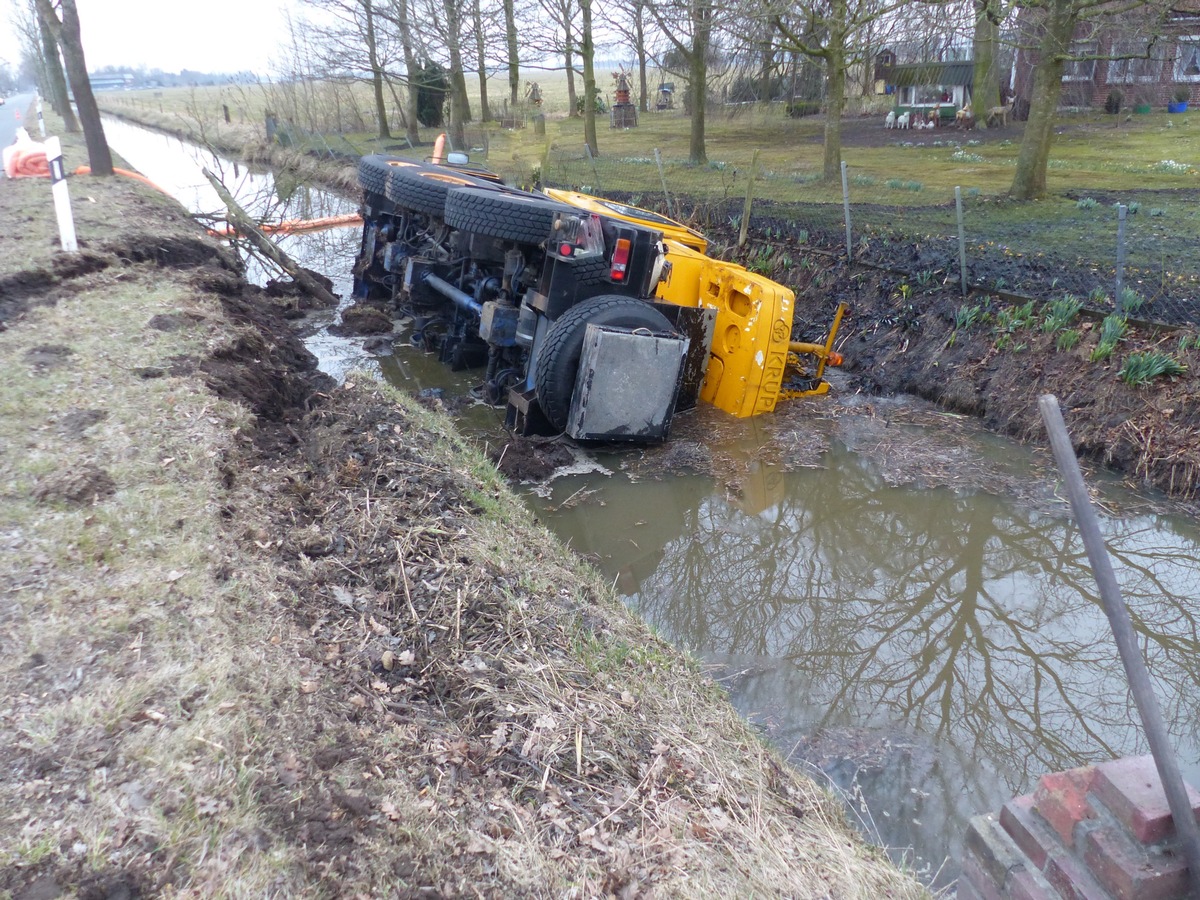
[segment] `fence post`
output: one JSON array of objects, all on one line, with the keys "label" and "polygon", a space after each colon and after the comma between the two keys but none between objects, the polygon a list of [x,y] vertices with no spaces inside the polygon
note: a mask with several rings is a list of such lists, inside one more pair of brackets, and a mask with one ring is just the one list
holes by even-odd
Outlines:
[{"label": "fence post", "polygon": [[756,148],[753,154],[750,168],[745,201],[738,239],[738,248],[743,247],[746,243],[751,212],[755,179],[760,150]]},{"label": "fence post", "polygon": [[37,117],[40,131],[40,136],[44,139],[46,138],[47,134],[44,120],[42,99],[39,93],[37,97],[36,102]]},{"label": "fence post", "polygon": [[598,170],[594,156],[590,145],[585,142],[584,146],[586,155],[591,165],[593,172],[593,179],[595,183],[590,192],[598,194],[602,192]]},{"label": "fence post", "polygon": [[846,239],[847,261],[851,261],[853,257],[852,250],[852,238],[850,204],[848,188],[847,163],[843,160],[841,163],[841,176],[843,199]]},{"label": "fence post", "polygon": [[674,218],[679,218],[674,209],[673,203],[666,184],[665,173],[659,148],[654,149],[654,155],[658,170],[669,214]]},{"label": "fence post", "polygon": [[75,229],[64,168],[60,140],[56,135],[45,140],[46,157],[50,168],[52,187],[52,194],[60,235],[62,251],[75,252],[78,248]]},{"label": "fence post", "polygon": [[961,292],[964,297],[968,294],[968,281],[966,257],[964,219],[961,191],[961,186],[955,186],[955,194],[956,212],[958,233],[959,255],[961,279]]},{"label": "fence post", "polygon": [[1115,290],[1114,298],[1115,306],[1119,311],[1123,311],[1123,304],[1121,298],[1121,294],[1123,286],[1123,271],[1125,260],[1125,232],[1127,209],[1126,204],[1118,204],[1117,253],[1116,267]]}]

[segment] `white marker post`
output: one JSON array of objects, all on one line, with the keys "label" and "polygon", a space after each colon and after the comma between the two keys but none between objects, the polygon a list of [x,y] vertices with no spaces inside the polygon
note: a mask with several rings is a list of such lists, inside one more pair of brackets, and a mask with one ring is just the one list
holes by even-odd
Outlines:
[{"label": "white marker post", "polygon": [[53,198],[60,232],[62,250],[73,253],[78,250],[76,235],[65,176],[60,140],[56,135],[45,140],[47,160],[50,168]]},{"label": "white marker post", "polygon": [[43,116],[42,98],[38,94],[36,101],[37,117],[41,136],[44,140],[46,137],[46,129]]}]

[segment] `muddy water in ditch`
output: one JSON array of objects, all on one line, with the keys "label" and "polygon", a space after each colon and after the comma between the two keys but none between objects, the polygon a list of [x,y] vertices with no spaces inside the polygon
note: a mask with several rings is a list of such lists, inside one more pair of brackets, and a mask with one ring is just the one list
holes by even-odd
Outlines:
[{"label": "muddy water in ditch", "polygon": [[[797,765],[836,789],[867,835],[921,869],[934,885],[951,882],[967,820],[1033,788],[1040,773],[1146,750],[1078,534],[1068,518],[1048,456],[981,432],[970,422],[910,401],[871,401],[833,398],[792,404],[775,415],[739,421],[707,408],[678,417],[666,447],[587,455],[593,470],[523,489],[540,518],[603,572],[625,598],[670,639],[694,652],[728,688],[735,704]],[[1192,519],[1162,513],[1165,506],[1094,477],[1103,511],[1102,525],[1187,780],[1200,786],[1200,574],[1200,530]],[[493,445],[505,442],[497,412],[470,402],[471,373],[451,373],[428,357],[402,347],[376,365],[396,385],[443,394],[465,429]],[[126,160],[201,209],[216,209],[186,145],[117,122],[109,139]],[[359,236],[353,229],[288,239],[290,253],[335,279],[342,294]],[[316,332],[309,345],[335,376],[368,359],[358,344]],[[274,213],[286,217],[340,212],[354,205],[318,192],[297,191]],[[269,177],[242,189],[244,197],[280,197]]]}]

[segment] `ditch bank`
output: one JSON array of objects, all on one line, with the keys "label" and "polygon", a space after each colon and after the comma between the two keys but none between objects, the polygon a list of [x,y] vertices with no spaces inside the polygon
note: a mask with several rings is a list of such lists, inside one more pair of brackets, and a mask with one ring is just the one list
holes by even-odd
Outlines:
[{"label": "ditch bank", "polygon": [[[1103,317],[1083,309],[1066,323],[1049,322],[1051,306],[1006,295],[974,292],[964,299],[953,273],[939,272],[924,286],[900,274],[868,266],[847,265],[844,260],[785,237],[751,243],[730,256],[790,286],[798,294],[794,340],[823,341],[839,302],[848,304],[837,342],[854,389],[876,396],[913,395],[978,419],[991,431],[1025,442],[1048,445],[1036,402],[1045,393],[1057,395],[1077,453],[1085,460],[1118,473],[1134,488],[1161,491],[1191,516],[1200,512],[1200,350],[1195,329],[1170,328],[1129,320],[1108,357],[1097,351],[1107,327]],[[1120,373],[1131,356],[1167,355],[1183,368],[1180,372],[1130,384]],[[737,236],[719,227],[710,233],[733,248]],[[1058,272],[1061,283],[1070,284],[1070,272]]]},{"label": "ditch bank", "polygon": [[[923,896],[924,890],[845,824],[839,802],[779,762],[693,664],[653,634],[526,512],[489,463],[463,442],[443,416],[364,378],[336,387],[322,376],[286,322],[301,300],[246,285],[237,262],[169,200],[132,181],[80,177],[70,182],[82,250],[69,256],[59,253],[48,184],[36,180],[0,181],[0,351],[11,367],[0,391],[0,576],[7,602],[0,610],[0,768],[0,891],[15,897],[201,896],[265,894],[328,896]],[[80,141],[66,139],[68,169],[85,160]]]}]

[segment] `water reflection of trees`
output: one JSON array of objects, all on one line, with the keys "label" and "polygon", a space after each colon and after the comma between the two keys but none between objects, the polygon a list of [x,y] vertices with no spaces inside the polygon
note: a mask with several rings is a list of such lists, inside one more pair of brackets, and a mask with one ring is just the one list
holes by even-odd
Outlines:
[{"label": "water reflection of trees", "polygon": [[[1089,757],[1133,752],[1138,745],[1125,683],[1081,543],[1064,520],[1036,516],[993,498],[938,491],[886,491],[859,457],[841,457],[834,470],[789,481],[775,504],[752,516],[720,497],[707,496],[690,509],[653,575],[641,582],[637,603],[647,617],[695,648],[785,660],[799,671],[807,686],[807,703],[826,710],[820,722],[844,720],[846,710],[869,711],[875,721],[903,722],[1023,777],[1076,764]],[[1108,524],[1116,565],[1174,733],[1195,748],[1197,676],[1194,544],[1151,520]]]}]

